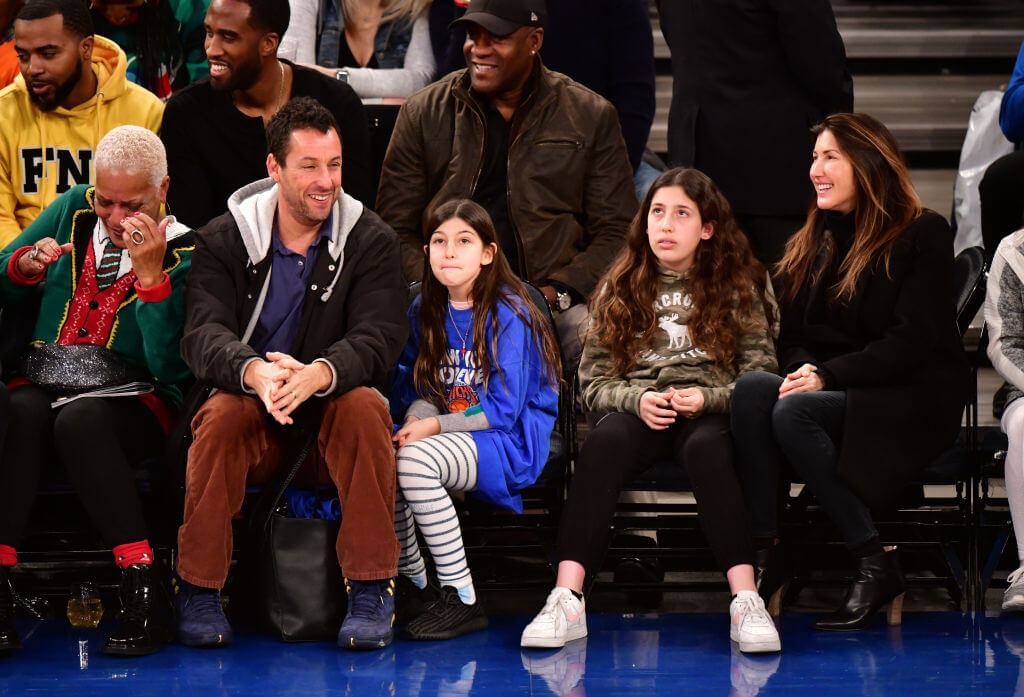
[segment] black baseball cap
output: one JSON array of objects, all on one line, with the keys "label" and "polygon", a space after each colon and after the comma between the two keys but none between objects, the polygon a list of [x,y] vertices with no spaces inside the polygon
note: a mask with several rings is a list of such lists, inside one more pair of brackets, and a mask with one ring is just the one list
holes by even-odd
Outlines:
[{"label": "black baseball cap", "polygon": [[475,23],[496,36],[506,36],[524,26],[545,27],[547,20],[546,0],[470,0],[467,12],[461,17],[451,22],[450,27],[460,24]]}]

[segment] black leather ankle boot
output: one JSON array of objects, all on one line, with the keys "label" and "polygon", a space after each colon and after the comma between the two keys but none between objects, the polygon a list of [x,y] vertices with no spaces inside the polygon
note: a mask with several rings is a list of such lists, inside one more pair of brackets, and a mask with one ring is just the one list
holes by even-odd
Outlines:
[{"label": "black leather ankle boot", "polygon": [[791,571],[785,549],[780,542],[771,546],[755,551],[755,585],[770,614],[777,617],[780,613],[782,599],[789,585],[791,578]]},{"label": "black leather ankle boot", "polygon": [[123,569],[119,592],[119,596],[122,608],[117,625],[104,646],[104,652],[110,655],[127,656],[139,656],[154,653],[167,638],[168,628],[164,596],[154,578],[150,564],[132,564]]},{"label": "black leather ankle boot", "polygon": [[847,592],[843,605],[836,612],[820,617],[815,623],[815,629],[834,631],[854,631],[862,629],[868,625],[877,611],[888,605],[888,624],[900,625],[905,582],[895,549],[859,559],[855,577]]},{"label": "black leather ankle boot", "polygon": [[14,624],[14,600],[9,578],[9,568],[5,566],[0,566],[0,653],[5,653],[21,647]]}]

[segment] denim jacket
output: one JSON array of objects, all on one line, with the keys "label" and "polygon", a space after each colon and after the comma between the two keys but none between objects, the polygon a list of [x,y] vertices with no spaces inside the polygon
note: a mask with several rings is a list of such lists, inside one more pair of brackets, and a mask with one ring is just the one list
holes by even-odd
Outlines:
[{"label": "denim jacket", "polygon": [[[411,38],[413,23],[406,19],[381,24],[374,39],[374,52],[380,69],[402,68]],[[340,43],[344,34],[344,16],[341,5],[341,0],[322,0],[320,15],[321,25],[318,29],[319,43],[317,53],[317,63],[323,67],[337,68]]]}]

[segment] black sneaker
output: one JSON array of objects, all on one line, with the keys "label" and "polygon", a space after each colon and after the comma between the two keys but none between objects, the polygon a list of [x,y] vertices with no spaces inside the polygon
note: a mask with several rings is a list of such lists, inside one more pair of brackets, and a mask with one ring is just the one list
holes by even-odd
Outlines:
[{"label": "black sneaker", "polygon": [[399,574],[396,585],[396,626],[401,627],[424,614],[428,606],[440,595],[440,591],[435,582],[428,582],[427,586],[422,589],[418,588],[408,577]]},{"label": "black sneaker", "polygon": [[458,594],[458,590],[451,586],[443,586],[440,597],[428,606],[422,615],[409,623],[403,632],[406,637],[415,640],[445,640],[488,628],[488,621],[479,599],[472,605],[464,604]]}]

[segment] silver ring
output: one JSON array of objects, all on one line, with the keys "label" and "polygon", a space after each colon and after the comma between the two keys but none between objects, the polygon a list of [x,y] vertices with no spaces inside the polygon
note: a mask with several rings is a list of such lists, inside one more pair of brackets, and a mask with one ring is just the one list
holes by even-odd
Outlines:
[{"label": "silver ring", "polygon": [[132,242],[137,245],[141,245],[145,242],[145,238],[141,232],[141,231],[136,228],[131,231],[130,236]]},{"label": "silver ring", "polygon": [[28,254],[28,258],[34,261],[35,261],[37,257],[39,252],[39,248],[35,246],[34,245],[32,249]]}]

